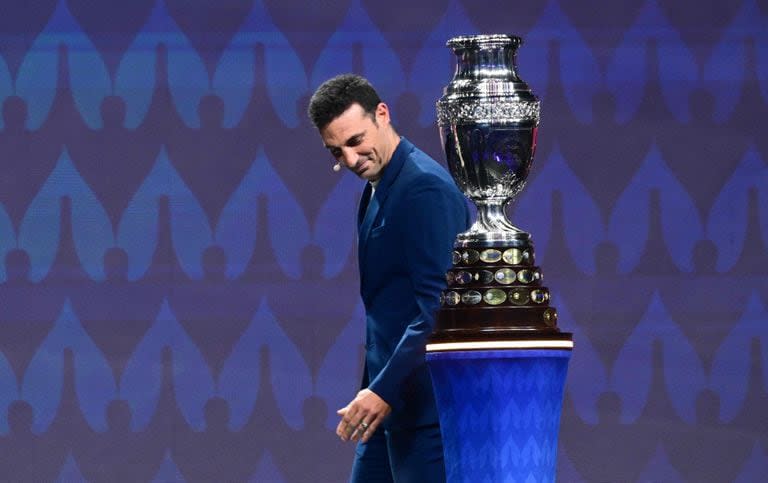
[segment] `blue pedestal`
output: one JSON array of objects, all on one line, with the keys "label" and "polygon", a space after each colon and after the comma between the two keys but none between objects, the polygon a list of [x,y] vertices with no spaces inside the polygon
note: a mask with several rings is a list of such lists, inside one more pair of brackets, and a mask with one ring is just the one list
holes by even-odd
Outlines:
[{"label": "blue pedestal", "polygon": [[448,482],[504,482],[537,483],[555,481],[557,443],[564,384],[571,351],[551,349],[537,350],[506,349],[498,350],[427,352],[427,360],[433,381],[440,418]]}]

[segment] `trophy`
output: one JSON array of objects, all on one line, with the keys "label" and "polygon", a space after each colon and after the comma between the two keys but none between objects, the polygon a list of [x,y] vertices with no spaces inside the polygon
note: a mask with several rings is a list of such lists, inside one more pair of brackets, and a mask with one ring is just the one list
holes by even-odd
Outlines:
[{"label": "trophy", "polygon": [[508,35],[459,36],[448,41],[457,58],[456,72],[437,104],[439,130],[450,173],[461,190],[477,206],[477,219],[469,230],[458,235],[454,245],[453,265],[447,274],[447,287],[442,293],[434,331],[427,344],[427,360],[433,380],[441,424],[448,481],[554,481],[558,430],[564,382],[573,343],[572,336],[557,329],[557,310],[550,306],[550,292],[542,283],[542,271],[535,263],[532,236],[511,223],[506,214],[506,206],[523,188],[530,171],[535,150],[541,104],[517,73],[516,54],[522,38]]}]

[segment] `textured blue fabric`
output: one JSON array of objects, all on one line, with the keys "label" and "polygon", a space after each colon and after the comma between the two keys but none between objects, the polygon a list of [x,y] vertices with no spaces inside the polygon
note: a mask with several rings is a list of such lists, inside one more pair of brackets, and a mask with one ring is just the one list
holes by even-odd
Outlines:
[{"label": "textured blue fabric", "polygon": [[513,482],[538,483],[555,481],[557,443],[564,384],[570,353],[562,350],[538,351],[511,350],[507,351],[487,351],[428,354],[427,358],[434,385],[443,436],[446,470],[449,482]]},{"label": "textured blue fabric", "polygon": [[354,483],[442,483],[446,481],[440,430],[438,425],[427,426],[405,430],[387,431],[377,431],[369,441],[358,445],[350,481]]}]

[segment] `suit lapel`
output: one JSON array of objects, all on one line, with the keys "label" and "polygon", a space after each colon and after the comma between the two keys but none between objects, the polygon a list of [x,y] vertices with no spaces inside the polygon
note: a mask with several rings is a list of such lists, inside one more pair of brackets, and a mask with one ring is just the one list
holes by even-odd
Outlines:
[{"label": "suit lapel", "polygon": [[383,171],[382,176],[372,196],[370,196],[371,188],[369,183],[364,190],[363,201],[367,195],[370,199],[366,210],[362,203],[358,214],[359,226],[358,238],[359,240],[358,252],[359,260],[359,267],[363,266],[362,262],[370,232],[381,208],[385,203],[390,191],[390,189],[397,178],[404,164],[407,157],[413,148],[413,145],[402,137],[390,160],[390,161]]},{"label": "suit lapel", "polygon": [[370,201],[372,189],[371,183],[366,183],[365,187],[361,196],[359,205],[357,218],[358,236],[359,238],[361,235],[361,226],[367,210],[368,205]]},{"label": "suit lapel", "polygon": [[380,208],[380,204],[378,200],[378,192],[375,192],[373,196],[371,197],[369,202],[361,224],[359,226],[359,235],[360,245],[359,252],[364,252],[366,244],[367,243],[371,228]]}]

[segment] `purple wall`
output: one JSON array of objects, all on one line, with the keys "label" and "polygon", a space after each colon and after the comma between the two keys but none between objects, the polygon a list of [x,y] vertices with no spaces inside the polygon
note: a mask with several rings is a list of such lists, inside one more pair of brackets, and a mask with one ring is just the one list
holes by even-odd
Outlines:
[{"label": "purple wall", "polygon": [[85,0],[4,1],[0,19],[0,479],[11,481],[242,481],[328,482],[346,479],[353,448],[334,437],[335,411],[352,397],[360,379],[363,331],[356,273],[354,212],[363,184],[348,173],[339,176],[303,111],[314,87],[337,72],[354,71],[369,77],[393,110],[397,130],[441,160],[433,105],[451,76],[453,58],[444,41],[457,34],[507,32],[521,35],[520,73],[544,102],[538,149],[530,184],[512,207],[512,221],[531,233],[564,329],[574,332],[576,347],[570,369],[561,434],[559,478],[563,481],[760,481],[768,472],[768,141],[768,1],[706,2],[659,0],[599,2],[468,0],[307,2],[272,0],[90,2]]}]

